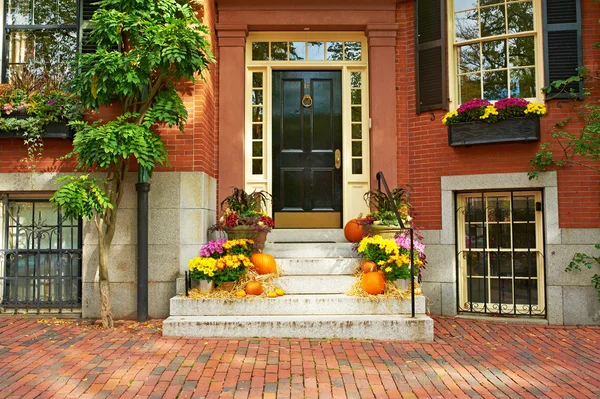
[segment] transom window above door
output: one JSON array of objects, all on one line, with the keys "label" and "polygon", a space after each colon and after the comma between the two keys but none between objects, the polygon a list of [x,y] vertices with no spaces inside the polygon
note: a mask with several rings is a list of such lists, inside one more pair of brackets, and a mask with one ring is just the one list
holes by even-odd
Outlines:
[{"label": "transom window above door", "polygon": [[362,61],[362,43],[359,41],[337,41],[333,42],[319,41],[252,41],[252,60],[255,61],[357,61]]}]

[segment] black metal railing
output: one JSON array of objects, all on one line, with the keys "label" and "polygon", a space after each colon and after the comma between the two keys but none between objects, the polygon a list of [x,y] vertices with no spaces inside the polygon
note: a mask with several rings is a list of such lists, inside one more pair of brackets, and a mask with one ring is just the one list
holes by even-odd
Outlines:
[{"label": "black metal railing", "polygon": [[379,171],[376,175],[379,190],[380,192],[382,183],[385,190],[385,194],[387,197],[398,221],[401,230],[409,232],[410,242],[410,268],[411,306],[411,317],[415,318],[415,291],[414,282],[415,278],[414,261],[414,229],[411,227],[405,227],[401,217],[395,204],[395,202],[384,176],[383,172]]},{"label": "black metal railing", "polygon": [[82,231],[80,220],[64,220],[59,209],[47,201],[25,200],[9,200],[6,196],[2,201],[4,212],[0,219],[3,223],[0,244],[0,311],[9,312],[28,312],[40,313],[44,310],[61,313],[66,310],[74,311],[81,308],[82,300]]}]

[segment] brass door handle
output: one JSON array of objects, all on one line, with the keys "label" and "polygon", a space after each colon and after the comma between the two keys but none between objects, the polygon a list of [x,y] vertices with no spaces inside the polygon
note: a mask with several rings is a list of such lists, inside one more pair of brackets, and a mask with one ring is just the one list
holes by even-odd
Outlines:
[{"label": "brass door handle", "polygon": [[336,149],[335,154],[335,167],[336,169],[340,169],[341,165],[341,151],[338,149]]}]

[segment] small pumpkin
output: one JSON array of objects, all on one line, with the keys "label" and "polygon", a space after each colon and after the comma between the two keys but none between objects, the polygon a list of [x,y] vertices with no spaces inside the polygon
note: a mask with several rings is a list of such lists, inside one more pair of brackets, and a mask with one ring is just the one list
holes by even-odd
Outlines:
[{"label": "small pumpkin", "polygon": [[344,228],[344,235],[347,240],[351,242],[359,242],[366,234],[362,226],[359,222],[360,218],[356,218],[347,222]]},{"label": "small pumpkin", "polygon": [[276,292],[274,291],[269,292],[267,295],[269,298],[277,297],[278,296]]},{"label": "small pumpkin", "polygon": [[275,291],[278,296],[283,296],[285,293],[283,289],[279,288],[278,287]]},{"label": "small pumpkin", "polygon": [[265,274],[276,273],[277,267],[275,260],[271,255],[263,253],[256,253],[251,256],[251,261],[254,265],[254,270],[259,274]]},{"label": "small pumpkin", "polygon": [[361,282],[361,286],[363,290],[369,294],[373,295],[377,295],[383,293],[385,288],[385,280],[383,274],[380,272],[371,272],[363,275]]},{"label": "small pumpkin", "polygon": [[240,290],[236,292],[236,296],[239,297],[244,297],[246,296],[246,292],[244,290]]},{"label": "small pumpkin", "polygon": [[262,284],[260,282],[256,281],[250,281],[246,284],[245,289],[245,293],[249,295],[258,295],[262,294],[263,290]]},{"label": "small pumpkin", "polygon": [[361,264],[361,271],[366,274],[366,273],[373,272],[377,271],[377,266],[374,261],[367,260]]}]

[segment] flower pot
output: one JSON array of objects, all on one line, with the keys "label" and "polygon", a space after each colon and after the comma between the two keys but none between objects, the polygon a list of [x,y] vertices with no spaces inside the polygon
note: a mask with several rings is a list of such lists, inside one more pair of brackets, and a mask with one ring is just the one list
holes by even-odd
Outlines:
[{"label": "flower pot", "polygon": [[464,122],[465,123],[452,124],[448,126],[448,140],[449,146],[468,146],[472,145],[494,143],[523,142],[540,141],[540,122],[538,117],[521,117],[501,120],[495,123],[489,123],[484,121]]},{"label": "flower pot", "polygon": [[396,235],[402,231],[398,226],[393,226],[373,224],[363,226],[363,228],[368,234],[375,235],[379,235],[384,238],[388,239],[392,239],[396,237]]},{"label": "flower pot", "polygon": [[212,291],[215,282],[206,280],[191,279],[191,288],[199,291],[203,293],[209,292]]},{"label": "flower pot", "polygon": [[232,291],[237,283],[237,282],[233,281],[235,282],[223,282],[219,287],[220,290],[225,291]]},{"label": "flower pot", "polygon": [[241,225],[237,226],[224,228],[224,231],[227,233],[228,239],[232,240],[237,239],[243,239],[241,238],[252,239],[254,242],[254,251],[263,251],[265,243],[268,232],[262,231],[258,231],[252,226]]},{"label": "flower pot", "polygon": [[398,289],[402,291],[405,291],[409,289],[410,287],[410,279],[396,279],[398,280],[394,280],[393,283],[396,287]]}]

